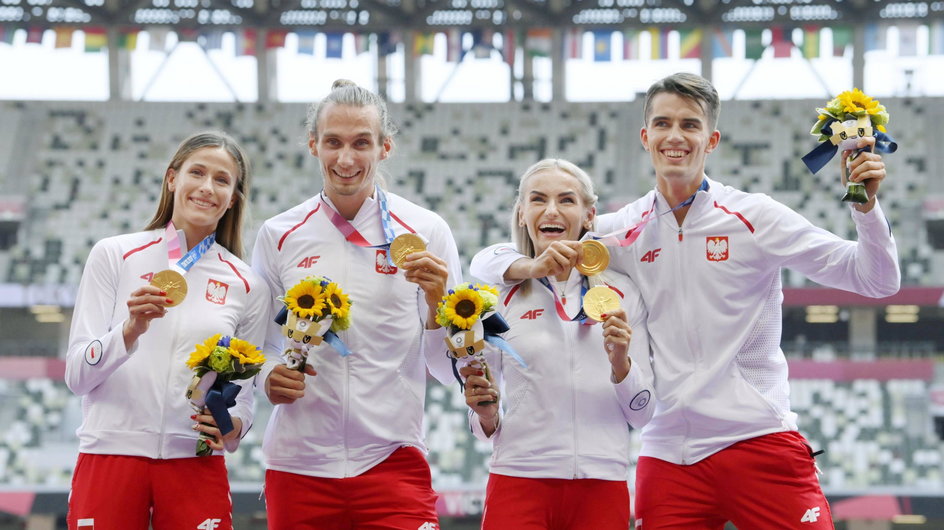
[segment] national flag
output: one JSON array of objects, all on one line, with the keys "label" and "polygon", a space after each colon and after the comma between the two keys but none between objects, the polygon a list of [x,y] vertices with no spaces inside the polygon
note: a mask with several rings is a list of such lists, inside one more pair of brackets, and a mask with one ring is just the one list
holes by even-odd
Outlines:
[{"label": "national flag", "polygon": [[594,53],[594,62],[607,62],[611,61],[612,51],[611,49],[612,31],[599,30],[593,31]]},{"label": "national flag", "polygon": [[572,59],[581,59],[583,55],[583,50],[582,46],[583,42],[583,30],[578,28],[572,28],[568,30],[566,42],[566,46],[567,52],[566,57]]},{"label": "national flag", "polygon": [[672,31],[670,28],[667,27],[662,29],[660,43],[660,48],[659,52],[660,56],[660,59],[669,59],[669,36]]},{"label": "national flag", "polygon": [[119,49],[123,49],[129,51],[134,51],[137,47],[137,42],[139,30],[135,29],[120,29],[118,36],[118,45]]},{"label": "national flag", "polygon": [[180,28],[176,30],[178,37],[179,42],[197,42],[199,37],[199,30],[192,28]]},{"label": "national flag", "polygon": [[917,55],[917,34],[918,24],[909,22],[905,23],[898,23],[899,41],[899,56],[906,57]]},{"label": "national flag", "polygon": [[832,28],[833,56],[839,57],[844,55],[846,47],[852,43],[853,33],[852,28],[848,26],[837,26]]},{"label": "national flag", "polygon": [[101,27],[84,27],[85,41],[85,52],[97,52],[106,49],[108,42],[105,28]]},{"label": "national flag", "polygon": [[343,42],[344,32],[325,32],[325,58],[341,59],[343,55]]},{"label": "national flag", "polygon": [[12,44],[14,39],[15,28],[11,26],[6,26],[0,25],[0,42],[8,44]]},{"label": "national flag", "polygon": [[745,30],[745,57],[748,59],[758,60],[762,57],[765,47],[762,40],[762,29],[751,28]]},{"label": "national flag", "polygon": [[490,28],[485,28],[479,33],[480,37],[478,41],[473,40],[473,56],[477,59],[487,59],[491,57],[491,53],[494,48],[493,41],[494,31]]},{"label": "national flag", "polygon": [[362,33],[354,33],[355,54],[359,55],[368,51],[369,49],[369,35]]},{"label": "national flag", "polygon": [[434,52],[434,42],[435,34],[423,32],[414,32],[413,36],[414,38],[413,54],[416,58],[422,55],[432,55]]},{"label": "national flag", "polygon": [[623,32],[623,60],[631,60],[638,59],[639,49],[639,42],[638,31],[631,29],[625,29]]},{"label": "national flag", "polygon": [[285,46],[287,31],[281,30],[270,29],[266,31],[265,44],[265,49],[272,49],[281,48]]},{"label": "national flag", "polygon": [[539,56],[544,57],[549,57],[551,52],[552,44],[552,30],[549,28],[536,28],[534,29],[529,29],[526,34],[525,44],[526,52],[533,57]]},{"label": "national flag", "polygon": [[687,58],[700,58],[701,54],[702,40],[703,33],[701,29],[696,28],[694,29],[679,29],[680,40],[679,57],[684,59]]},{"label": "national flag", "polygon": [[649,34],[650,42],[650,59],[655,60],[660,59],[660,54],[662,33],[660,32],[659,28],[651,27],[645,31]]},{"label": "national flag", "polygon": [[819,58],[820,54],[820,27],[813,25],[803,27],[803,46],[802,50],[804,58],[809,59]]},{"label": "national flag", "polygon": [[256,49],[257,31],[253,28],[247,28],[236,32],[237,41],[236,44],[236,52],[237,56],[256,56]]},{"label": "national flag", "polygon": [[[152,27],[147,29],[149,37],[149,49],[152,51],[157,51],[161,52],[165,51],[167,38],[169,30],[164,28],[154,28]],[[239,34],[237,31],[237,40]]]},{"label": "national flag", "polygon": [[929,47],[928,51],[929,55],[944,55],[944,21],[938,20],[931,23],[929,27]]},{"label": "national flag", "polygon": [[33,26],[27,29],[26,44],[41,44],[44,32],[44,28]]},{"label": "national flag", "polygon": [[72,48],[74,29],[70,27],[59,26],[54,28],[55,38],[55,43],[54,47],[57,49],[68,48]]},{"label": "national flag", "polygon": [[206,51],[222,49],[223,32],[220,30],[210,30],[201,32],[201,36],[203,41],[203,46]]},{"label": "national flag", "polygon": [[771,41],[771,45],[774,50],[774,58],[789,58],[793,47],[792,38],[792,28],[785,28],[781,26],[773,26],[771,29],[772,36]]},{"label": "national flag", "polygon": [[447,62],[457,62],[461,59],[462,45],[462,32],[457,28],[449,28],[446,33],[447,55]]},{"label": "national flag", "polygon": [[316,32],[312,30],[300,30],[296,32],[298,40],[298,45],[297,54],[314,55],[314,45],[316,34]]},{"label": "national flag", "polygon": [[864,50],[865,52],[877,50],[882,50],[886,49],[887,24],[871,23],[867,23],[864,27]]},{"label": "national flag", "polygon": [[732,57],[733,53],[732,49],[733,35],[733,30],[729,29],[716,29],[713,34],[712,39],[712,56],[715,58],[721,58]]},{"label": "national flag", "polygon": [[377,34],[378,52],[382,55],[386,56],[395,53],[399,44],[402,42],[402,35],[398,32],[382,32]]},{"label": "national flag", "polygon": [[503,53],[505,62],[509,65],[513,67],[515,60],[515,56],[517,52],[517,46],[519,38],[518,33],[520,31],[516,28],[507,28],[503,34]]}]

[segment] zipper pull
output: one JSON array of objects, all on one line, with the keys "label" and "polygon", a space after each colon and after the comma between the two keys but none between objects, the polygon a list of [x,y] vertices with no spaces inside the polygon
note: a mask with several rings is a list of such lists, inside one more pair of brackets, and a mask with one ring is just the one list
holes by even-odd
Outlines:
[{"label": "zipper pull", "polygon": [[678,240],[679,242],[683,241],[683,232],[681,227],[679,227],[678,234]]}]

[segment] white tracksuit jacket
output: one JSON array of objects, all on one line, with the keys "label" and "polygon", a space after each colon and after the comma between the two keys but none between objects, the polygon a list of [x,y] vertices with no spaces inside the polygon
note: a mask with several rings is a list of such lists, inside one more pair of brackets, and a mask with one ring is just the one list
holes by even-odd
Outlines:
[{"label": "white tracksuit jacket", "polygon": [[[602,324],[587,325],[563,320],[557,315],[553,294],[536,280],[501,290],[500,310],[511,329],[502,335],[529,366],[523,368],[509,355],[489,346],[486,359],[500,389],[502,412],[499,427],[491,437],[495,442],[489,470],[497,474],[530,478],[626,480],[630,458],[630,430],[627,423],[638,429],[651,419],[654,407],[648,336],[645,324],[645,310],[635,285],[625,277],[607,278],[607,282],[621,297],[632,331],[629,355],[632,360],[630,372],[619,385],[611,381],[611,366],[604,348]],[[568,283],[566,311],[572,317],[579,311],[580,275],[574,270]],[[470,425],[476,438],[487,440],[477,414],[470,410]]]},{"label": "white tracksuit jacket", "polygon": [[[261,347],[265,331],[265,318],[270,298],[268,289],[247,265],[216,242],[185,276],[189,293],[179,306],[168,308],[165,316],[151,321],[149,328],[127,352],[121,330],[128,315],[127,301],[133,291],[148,283],[152,275],[169,267],[164,229],[108,237],[98,242],[90,252],[80,284],[74,311],[66,360],[65,382],[73,392],[82,397],[83,421],[77,432],[80,441],[79,450],[84,453],[138,456],[160,459],[195,457],[197,432],[193,430],[192,410],[185,393],[194,373],[185,364],[195,346],[217,333],[238,337]],[[251,427],[253,416],[252,379],[235,382],[244,386],[229,413],[243,421],[242,436]],[[186,248],[184,231],[178,231],[182,248]]]},{"label": "white tracksuit jacket", "polygon": [[[387,264],[384,251],[349,244],[324,212],[321,193],[299,205],[266,221],[260,230],[253,251],[253,268],[266,280],[274,296],[280,296],[302,279],[311,275],[325,276],[336,282],[351,299],[351,328],[337,333],[353,353],[343,358],[326,342],[310,351],[308,362],[319,374],[306,377],[305,396],[291,404],[276,405],[269,421],[263,445],[267,468],[281,471],[327,478],[355,477],[379,463],[401,446],[415,446],[425,451],[422,426],[425,399],[426,369],[446,385],[455,381],[446,353],[444,329],[424,330],[427,311],[424,295],[419,286],[406,280],[403,272]],[[461,273],[456,245],[449,227],[441,217],[394,194],[386,192],[395,235],[414,231],[428,241],[428,250],[447,262],[449,273],[448,288],[460,281]],[[351,223],[372,245],[384,242],[378,201],[369,197]],[[262,386],[287,345],[278,325],[271,320],[284,305],[273,297],[266,343],[267,364],[258,377]]]},{"label": "white tracksuit jacket", "polygon": [[[797,430],[797,415],[790,410],[787,363],[780,346],[782,323],[781,267],[797,270],[818,283],[872,297],[890,296],[899,290],[900,278],[896,244],[879,204],[866,214],[851,210],[859,241],[848,241],[815,226],[793,210],[763,194],[746,193],[709,179],[709,190],[698,191],[681,227],[670,212],[649,221],[634,244],[615,251],[609,267],[635,279],[648,312],[648,326],[653,354],[656,407],[652,421],[643,429],[641,454],[680,464],[693,464],[737,442],[770,433]],[[597,232],[606,233],[636,225],[646,211],[666,212],[670,209],[664,197],[655,189],[615,213],[598,216]],[[471,274],[488,282],[499,283],[504,270],[519,257],[495,246],[481,251],[472,262]]]}]

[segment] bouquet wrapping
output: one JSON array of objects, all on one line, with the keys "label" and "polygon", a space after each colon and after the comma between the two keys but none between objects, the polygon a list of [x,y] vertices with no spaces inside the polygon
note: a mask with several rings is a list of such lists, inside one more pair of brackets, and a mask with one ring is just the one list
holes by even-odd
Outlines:
[{"label": "bouquet wrapping", "polygon": [[[821,144],[801,159],[814,175],[839,151],[855,151],[850,160],[867,148],[857,149],[858,138],[875,136],[875,150],[884,153],[894,153],[897,149],[897,144],[893,138],[888,135],[885,127],[890,117],[884,106],[855,87],[852,91],[843,92],[830,101],[822,108],[817,108],[818,118],[811,131]],[[864,184],[849,182],[843,201],[862,203],[869,202]]]},{"label": "bouquet wrapping", "polygon": [[[196,345],[186,364],[195,373],[185,395],[195,412],[201,414],[205,408],[209,409],[221,433],[225,435],[231,432],[234,428],[228,409],[235,405],[237,396],[242,387],[231,382],[235,380],[249,379],[259,372],[265,360],[259,348],[246,341],[233,337],[216,334],[201,344]],[[205,456],[213,453],[207,442],[207,436],[202,432],[195,451],[198,456]]]},{"label": "bouquet wrapping", "polygon": [[342,357],[352,353],[336,333],[347,329],[351,326],[350,311],[352,303],[348,295],[343,292],[338,284],[323,276],[311,276],[304,279],[288,290],[281,299],[285,306],[274,321],[281,325],[283,334],[290,342],[284,353],[287,366],[292,369],[303,371],[307,363],[308,353],[311,348],[327,341]]}]

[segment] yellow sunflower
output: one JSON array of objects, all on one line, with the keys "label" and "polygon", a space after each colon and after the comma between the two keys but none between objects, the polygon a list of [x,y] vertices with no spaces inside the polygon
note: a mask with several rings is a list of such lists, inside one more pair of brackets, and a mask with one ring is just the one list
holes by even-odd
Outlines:
[{"label": "yellow sunflower", "polygon": [[288,310],[293,312],[300,318],[306,318],[315,320],[319,320],[323,315],[323,311],[326,307],[325,294],[319,282],[305,279],[289,289],[284,298],[284,302]]},{"label": "yellow sunflower", "polygon": [[221,334],[216,334],[209,338],[201,344],[197,344],[186,363],[188,367],[192,369],[198,366],[204,362],[216,346],[221,337]]},{"label": "yellow sunflower", "polygon": [[331,282],[324,288],[325,299],[332,315],[336,318],[344,318],[348,316],[351,305],[348,295],[343,292],[336,283]]},{"label": "yellow sunflower", "polygon": [[449,324],[461,329],[470,329],[472,325],[476,322],[483,308],[483,301],[478,292],[472,289],[460,289],[448,294],[444,299],[443,308],[443,315]]},{"label": "yellow sunflower", "polygon": [[240,361],[241,364],[246,365],[260,364],[264,362],[265,358],[262,354],[260,348],[252,344],[247,341],[236,338],[232,338],[230,341],[229,353],[235,358]]}]

